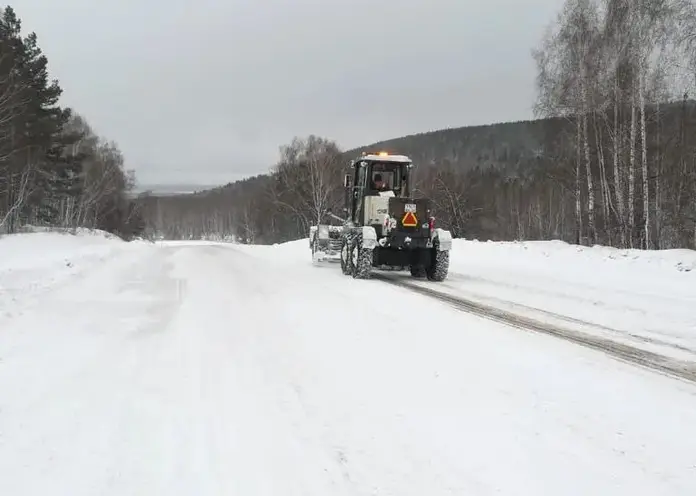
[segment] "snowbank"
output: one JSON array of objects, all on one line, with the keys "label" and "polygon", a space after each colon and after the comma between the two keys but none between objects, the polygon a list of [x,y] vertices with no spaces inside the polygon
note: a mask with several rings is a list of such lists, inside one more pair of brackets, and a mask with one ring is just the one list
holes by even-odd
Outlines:
[{"label": "snowbank", "polygon": [[600,246],[582,247],[558,241],[538,242],[482,242],[455,239],[451,256],[450,277],[447,284],[454,291],[471,297],[532,307],[525,310],[538,309],[610,329],[605,330],[631,340],[678,349],[696,350],[696,252],[689,250],[673,250],[657,251],[623,250]]},{"label": "snowbank", "polygon": [[560,270],[565,273],[575,275],[589,264],[597,267],[610,268],[610,270],[635,270],[648,271],[652,274],[670,272],[674,270],[681,272],[689,272],[696,269],[696,250],[642,250],[620,249],[596,245],[592,247],[573,245],[560,241],[497,242],[455,239],[452,256],[454,263],[465,263],[470,256],[482,257],[487,260],[495,259],[499,264],[510,264],[518,266],[521,261],[534,263],[556,273]]},{"label": "snowbank", "polygon": [[[456,272],[464,271],[469,272],[477,267],[484,267],[487,272],[491,266],[500,269],[507,268],[513,271],[531,271],[539,275],[547,274],[557,278],[566,278],[572,281],[589,278],[597,281],[597,270],[601,271],[600,279],[607,283],[608,277],[607,269],[611,274],[621,276],[618,281],[622,286],[626,284],[625,275],[645,283],[647,277],[660,276],[668,278],[670,283],[674,282],[673,278],[690,274],[696,278],[696,250],[666,250],[662,251],[624,250],[604,246],[584,247],[570,244],[560,241],[501,242],[481,242],[474,240],[454,239],[451,255],[451,266]],[[235,245],[238,249],[248,247],[254,252],[282,249],[283,253],[297,259],[310,260],[309,237],[298,240],[270,245]],[[694,282],[691,278],[685,277],[679,280]],[[199,240],[190,244],[202,244]],[[184,244],[185,242],[170,242]]]},{"label": "snowbank", "polygon": [[572,245],[559,241],[511,242],[482,242],[463,240],[454,240],[451,258],[451,271],[464,275],[505,281],[522,286],[544,286],[553,281],[579,287],[621,291],[628,291],[633,294],[653,295],[657,298],[668,296],[682,296],[688,299],[696,298],[696,251],[688,250],[643,251],[639,250],[624,250],[601,246],[587,247]]},{"label": "snowbank", "polygon": [[69,230],[52,230],[30,227],[22,233],[0,236],[0,315],[6,313],[18,300],[54,287],[82,272],[92,269],[115,255],[149,243],[140,241],[128,243],[113,235],[102,231],[85,229]]},{"label": "snowbank", "polygon": [[79,230],[74,234],[67,232],[36,232],[8,235],[0,237],[0,272],[11,270],[20,270],[26,268],[49,268],[68,263],[77,256],[87,256],[104,253],[113,249],[115,245],[125,243],[118,238],[108,233],[97,231]]}]

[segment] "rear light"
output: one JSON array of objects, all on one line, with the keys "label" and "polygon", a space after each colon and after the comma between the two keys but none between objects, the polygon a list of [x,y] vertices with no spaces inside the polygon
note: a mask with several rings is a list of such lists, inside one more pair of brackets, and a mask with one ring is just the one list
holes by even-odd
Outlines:
[{"label": "rear light", "polygon": [[429,228],[430,231],[433,232],[435,228],[435,219],[434,217],[430,217],[428,222]]}]

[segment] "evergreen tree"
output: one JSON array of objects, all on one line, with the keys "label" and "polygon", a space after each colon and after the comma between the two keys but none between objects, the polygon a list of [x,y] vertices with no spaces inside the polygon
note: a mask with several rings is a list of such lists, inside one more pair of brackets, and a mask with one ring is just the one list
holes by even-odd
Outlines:
[{"label": "evergreen tree", "polygon": [[11,7],[6,7],[0,14],[0,232],[14,232],[22,223],[35,223],[46,226],[74,227],[78,226],[95,227],[132,236],[143,230],[127,195],[134,182],[127,177],[122,154],[114,143],[104,144],[81,118],[75,118],[71,110],[58,104],[63,91],[58,82],[49,78],[48,61],[38,45],[38,36],[32,32],[23,38],[21,21]]}]

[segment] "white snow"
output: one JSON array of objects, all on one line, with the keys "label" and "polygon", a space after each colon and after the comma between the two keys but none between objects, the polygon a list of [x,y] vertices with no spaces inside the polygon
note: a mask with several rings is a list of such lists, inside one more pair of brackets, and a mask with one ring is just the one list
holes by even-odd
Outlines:
[{"label": "white snow", "polygon": [[141,253],[136,249],[144,242],[137,241],[127,243],[103,231],[79,229],[73,232],[58,233],[41,231],[33,227],[36,232],[0,237],[0,317],[9,312],[15,312],[38,297],[44,292],[87,274],[89,270],[118,254]]},{"label": "white snow", "polygon": [[683,359],[696,360],[696,252],[688,250],[645,251],[635,250],[621,250],[605,247],[581,247],[559,242],[485,242],[454,240],[451,257],[450,278],[437,289],[497,306],[569,325],[622,342]]},{"label": "white snow", "polygon": [[[446,305],[378,281],[357,281],[342,275],[337,263],[313,264],[307,240],[265,247],[209,243],[126,243],[97,236],[34,234],[0,238],[0,287],[13,293],[0,318],[0,494],[17,495],[409,495],[696,495],[696,387],[559,340],[502,326],[455,310]],[[488,274],[465,272],[476,265],[465,253],[496,269],[489,285],[501,287],[500,300],[515,292],[495,277],[545,290],[539,298],[555,303],[552,294],[573,271],[562,263],[596,267],[603,257],[560,249],[455,242],[452,268],[468,277]],[[602,288],[622,288],[619,275],[632,273],[629,267],[660,267],[642,277],[663,278],[656,287],[694,274],[680,272],[654,255],[653,262],[606,261],[604,273],[595,274],[595,299]],[[534,286],[532,260],[547,266]],[[622,289],[633,292],[642,276],[634,274]],[[689,297],[686,288],[681,288],[666,296]],[[523,254],[549,251],[549,257]],[[618,305],[612,293],[603,298]]]}]

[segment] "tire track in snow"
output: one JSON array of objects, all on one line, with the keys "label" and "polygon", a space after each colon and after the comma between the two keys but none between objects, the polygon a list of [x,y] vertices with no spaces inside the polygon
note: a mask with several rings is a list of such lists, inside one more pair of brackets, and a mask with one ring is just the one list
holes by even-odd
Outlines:
[{"label": "tire track in snow", "polygon": [[[484,295],[477,292],[466,292],[477,301],[486,300],[494,304],[501,303],[506,306],[510,305],[523,310],[527,309],[539,314],[547,315],[554,319],[591,327],[640,342],[669,348],[691,354],[696,354],[696,346],[679,344],[692,338],[691,334],[671,328],[667,331],[653,325],[644,326],[640,332],[634,332],[626,328],[618,329],[609,327],[594,321],[587,321],[521,303],[516,299],[512,300],[497,298],[488,294]],[[575,303],[583,303],[595,308],[603,308],[614,313],[632,312],[637,315],[645,315],[645,308],[624,302],[619,305],[609,304],[601,298],[587,297],[577,293],[559,291],[557,287],[550,289],[503,280],[449,272],[448,280],[456,281],[467,285],[472,282],[497,288],[501,288],[522,293],[532,293],[549,296]],[[675,298],[616,288],[611,288],[614,294],[621,294],[625,297],[658,299],[663,303],[675,304]],[[673,319],[671,310],[661,309],[650,317],[653,322],[662,318]],[[594,293],[602,289],[598,286],[593,286],[574,282],[575,288]],[[696,302],[691,299],[680,298],[682,308],[689,308]],[[454,290],[463,295],[462,289],[451,283],[442,283],[442,287]],[[688,328],[690,321],[688,317],[683,322]],[[558,281],[546,278],[554,285],[558,285]]]},{"label": "tire track in snow", "polygon": [[[586,321],[581,319],[556,312],[506,299],[498,298],[488,295],[480,295],[476,293],[468,291],[464,292],[459,287],[445,283],[441,283],[437,286],[458,292],[464,299],[470,300],[464,295],[467,294],[477,302],[482,303],[485,301],[490,302],[491,306],[498,308],[502,305],[509,306],[522,312],[531,312],[537,314],[541,317],[548,317],[554,320],[560,320],[572,324],[584,326],[588,327],[642,343],[660,346],[691,354],[696,356],[696,349],[666,340],[621,330],[617,329],[595,322]],[[665,335],[674,337],[674,331],[673,331]],[[516,315],[523,315],[513,310],[509,310]],[[463,276],[459,275],[460,280],[466,278]],[[655,334],[659,331],[650,330]]]},{"label": "tire track in snow", "polygon": [[373,278],[443,302],[449,304],[459,310],[523,330],[536,332],[552,336],[602,352],[620,360],[647,368],[668,375],[696,383],[696,365],[692,362],[681,361],[656,353],[593,335],[547,323],[538,320],[465,298],[441,292],[434,289],[412,284],[402,279],[396,279],[380,274],[373,274]]}]

